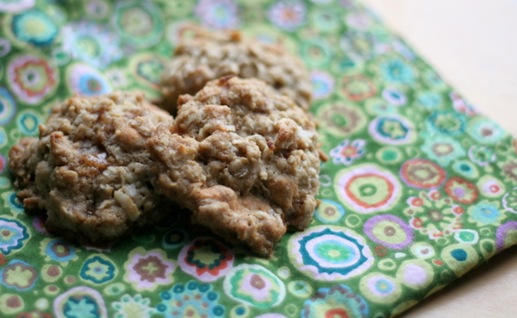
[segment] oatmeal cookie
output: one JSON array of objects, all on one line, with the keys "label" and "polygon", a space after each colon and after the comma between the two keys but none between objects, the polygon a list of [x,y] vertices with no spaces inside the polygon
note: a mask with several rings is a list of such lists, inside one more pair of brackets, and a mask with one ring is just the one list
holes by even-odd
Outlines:
[{"label": "oatmeal cookie", "polygon": [[271,254],[275,243],[283,236],[287,229],[298,230],[304,229],[310,221],[315,207],[320,162],[315,127],[308,115],[289,98],[276,92],[264,82],[253,79],[243,79],[229,76],[210,82],[194,96],[183,95],[179,98],[177,116],[172,124],[159,126],[156,132],[148,141],[149,150],[158,163],[156,187],[172,200],[193,211],[192,222],[206,226],[229,241],[246,245],[253,251],[264,256]]},{"label": "oatmeal cookie", "polygon": [[28,211],[46,211],[47,217],[46,224],[49,230],[70,239],[86,242],[104,242],[112,240],[126,233],[129,229],[159,220],[164,215],[163,210],[170,201],[157,193],[153,188],[151,180],[151,158],[146,149],[146,141],[152,134],[158,124],[172,120],[169,114],[144,101],[143,95],[132,93],[114,93],[109,95],[98,97],[74,97],[67,100],[53,110],[45,125],[40,125],[40,138],[24,138],[10,150],[10,168],[15,177],[15,185],[19,190],[18,195]]},{"label": "oatmeal cookie", "polygon": [[243,38],[240,33],[235,31],[219,32],[211,32],[197,29],[193,38],[182,40],[175,49],[173,58],[167,66],[162,76],[161,86],[164,97],[163,107],[171,112],[175,112],[178,97],[183,94],[194,94],[202,88],[207,82],[226,75],[236,75],[242,78],[256,78],[264,81],[272,86],[280,92],[294,100],[297,105],[307,110],[310,106],[311,96],[311,84],[309,74],[301,60],[291,55],[278,45],[266,44],[256,40]]}]

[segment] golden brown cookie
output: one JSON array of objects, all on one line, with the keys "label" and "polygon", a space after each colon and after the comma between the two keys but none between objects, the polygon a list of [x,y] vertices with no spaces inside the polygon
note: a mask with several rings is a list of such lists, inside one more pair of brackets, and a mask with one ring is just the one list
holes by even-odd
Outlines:
[{"label": "golden brown cookie", "polygon": [[242,78],[257,78],[269,84],[281,93],[290,97],[298,105],[307,111],[311,101],[311,84],[309,74],[301,60],[289,53],[279,46],[263,43],[255,39],[245,39],[239,32],[233,31],[220,32],[216,33],[197,29],[193,38],[183,39],[176,47],[173,58],[167,66],[162,76],[161,86],[164,97],[163,107],[174,114],[178,97],[183,94],[195,94],[209,81],[228,75],[236,75]]},{"label": "golden brown cookie", "polygon": [[10,150],[10,168],[15,177],[15,185],[19,190],[18,195],[27,210],[46,210],[47,217],[46,226],[51,231],[73,240],[92,242],[104,242],[113,240],[135,227],[158,221],[168,214],[164,210],[170,202],[164,197],[156,193],[152,185],[151,159],[145,145],[158,124],[172,121],[169,114],[144,101],[143,95],[131,93],[115,93],[98,97],[74,97],[67,100],[53,110],[45,125],[40,126],[40,138],[24,138]]},{"label": "golden brown cookie", "polygon": [[300,230],[305,228],[310,221],[316,204],[320,163],[315,126],[306,113],[289,98],[278,93],[265,83],[254,79],[242,79],[235,77],[226,77],[210,82],[194,96],[184,95],[179,98],[177,117],[173,123],[159,126],[156,132],[148,141],[149,150],[157,161],[157,188],[172,200],[193,211],[192,222],[206,226],[229,241],[245,245],[260,255],[271,255],[274,245],[284,234],[287,229]]}]

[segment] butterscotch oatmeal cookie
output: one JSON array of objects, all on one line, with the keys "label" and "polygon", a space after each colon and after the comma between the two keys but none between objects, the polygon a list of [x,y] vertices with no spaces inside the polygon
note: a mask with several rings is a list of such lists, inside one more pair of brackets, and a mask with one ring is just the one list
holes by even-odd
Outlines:
[{"label": "butterscotch oatmeal cookie", "polygon": [[207,82],[226,75],[236,75],[242,78],[256,78],[264,81],[272,86],[281,93],[290,97],[298,105],[304,109],[309,109],[311,98],[311,84],[309,74],[301,60],[290,54],[278,45],[268,44],[252,39],[243,38],[237,31],[217,32],[210,32],[197,29],[193,38],[183,39],[176,47],[173,58],[167,66],[162,76],[161,86],[164,97],[163,107],[171,112],[175,111],[177,98],[183,94],[194,94],[202,88]]},{"label": "butterscotch oatmeal cookie", "polygon": [[45,125],[40,126],[40,138],[24,138],[10,150],[10,168],[15,177],[15,185],[19,190],[18,195],[27,210],[46,211],[47,215],[46,225],[49,230],[70,239],[88,242],[110,241],[126,233],[129,229],[159,220],[164,211],[158,212],[159,208],[164,208],[168,200],[154,191],[151,181],[151,158],[145,147],[146,142],[158,124],[170,121],[170,115],[145,101],[142,94],[115,93],[100,97],[74,97],[67,100],[53,110]]},{"label": "butterscotch oatmeal cookie", "polygon": [[320,163],[315,127],[305,112],[294,104],[290,98],[279,94],[261,80],[226,77],[209,83],[194,96],[182,95],[179,100],[177,117],[171,125],[159,125],[156,132],[148,141],[148,148],[157,161],[157,188],[172,200],[193,211],[192,222],[208,227],[217,234],[232,242],[245,244],[253,251],[261,255],[270,255],[276,242],[283,236],[287,229],[302,230],[309,224],[316,202],[315,195],[319,186],[318,177]]}]

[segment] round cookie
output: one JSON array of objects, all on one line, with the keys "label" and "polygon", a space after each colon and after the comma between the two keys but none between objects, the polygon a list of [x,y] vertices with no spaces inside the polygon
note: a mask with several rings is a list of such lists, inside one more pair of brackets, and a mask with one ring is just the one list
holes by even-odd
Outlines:
[{"label": "round cookie", "polygon": [[301,60],[290,54],[278,45],[271,45],[255,40],[243,38],[240,33],[233,31],[220,32],[216,33],[203,30],[196,30],[193,38],[183,39],[176,47],[173,58],[167,66],[162,76],[161,86],[164,97],[163,107],[172,113],[176,112],[176,105],[178,97],[183,94],[194,94],[198,91],[209,81],[228,75],[236,75],[242,78],[257,78],[269,84],[281,93],[290,97],[298,105],[306,110],[310,107],[311,97],[311,83],[309,74]]},{"label": "round cookie", "polygon": [[115,93],[98,97],[74,97],[67,100],[53,110],[45,125],[40,126],[40,138],[24,138],[10,150],[10,168],[15,177],[15,186],[20,189],[18,195],[27,210],[46,210],[47,216],[46,225],[48,229],[69,239],[84,242],[105,242],[113,240],[124,234],[131,228],[159,221],[166,215],[164,209],[169,201],[164,197],[157,194],[152,185],[151,158],[145,147],[147,140],[152,134],[158,124],[172,121],[170,115],[158,108],[144,101],[143,95],[132,93]]},{"label": "round cookie", "polygon": [[278,93],[265,83],[254,79],[243,79],[229,76],[210,82],[194,96],[183,95],[179,98],[177,116],[172,124],[159,126],[156,132],[148,141],[149,150],[157,162],[157,188],[175,202],[193,211],[192,222],[208,227],[217,234],[232,242],[243,244],[260,255],[270,255],[276,242],[281,238],[287,229],[300,230],[305,228],[310,221],[316,204],[320,163],[315,126],[307,114],[289,98]]}]

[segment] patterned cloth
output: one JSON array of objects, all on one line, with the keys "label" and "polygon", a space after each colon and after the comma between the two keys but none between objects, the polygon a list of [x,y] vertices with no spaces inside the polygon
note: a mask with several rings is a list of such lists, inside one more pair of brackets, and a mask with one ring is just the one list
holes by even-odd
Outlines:
[{"label": "patterned cloth", "polygon": [[[184,317],[387,317],[400,313],[517,241],[517,158],[510,136],[495,122],[479,114],[404,43],[383,26],[375,16],[353,0],[272,1],[202,0],[197,1],[169,0],[156,1],[0,0],[0,316],[47,317]],[[212,237],[185,230],[185,220],[178,218],[152,231],[137,233],[115,246],[75,246],[46,232],[41,218],[26,215],[16,196],[7,169],[7,150],[23,136],[36,136],[52,105],[73,94],[94,95],[116,90],[144,90],[150,98],[156,97],[160,71],[179,38],[188,35],[188,24],[192,21],[212,29],[239,28],[265,42],[279,42],[304,59],[312,73],[315,101],[312,109],[319,124],[322,147],[331,159],[322,166],[320,204],[307,231],[287,235],[279,244],[272,259],[255,258]]]}]

